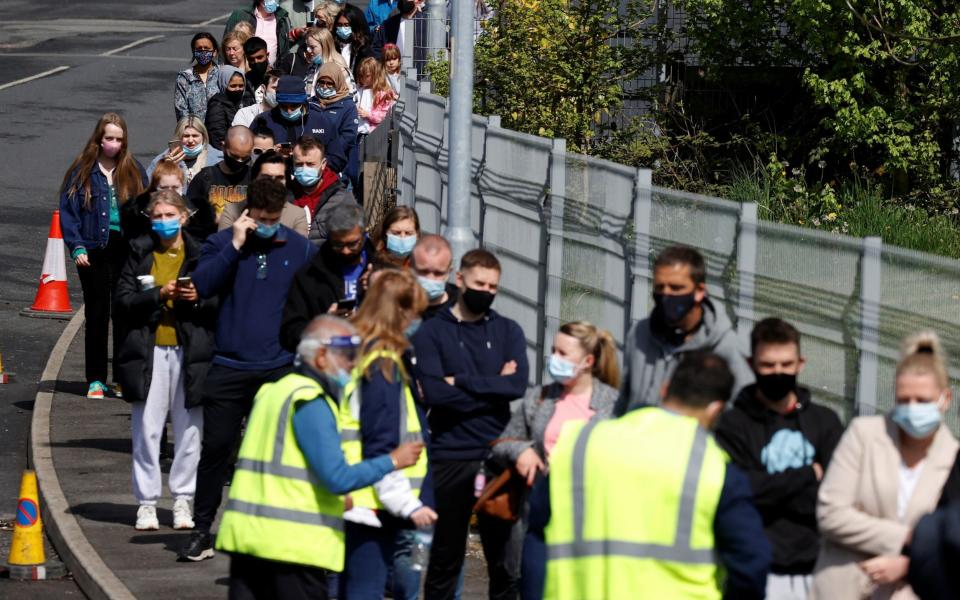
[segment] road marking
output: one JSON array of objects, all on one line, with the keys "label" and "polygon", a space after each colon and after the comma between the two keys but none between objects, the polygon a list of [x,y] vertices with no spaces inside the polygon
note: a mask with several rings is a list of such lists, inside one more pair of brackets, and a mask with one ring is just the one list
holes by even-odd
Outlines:
[{"label": "road marking", "polygon": [[206,21],[199,23],[193,26],[197,27],[209,25],[221,20],[229,17],[231,13],[225,13],[225,14],[209,19]]},{"label": "road marking", "polygon": [[69,66],[61,66],[24,78],[0,85],[0,90],[4,90],[8,88],[35,80],[55,74],[69,69]]},{"label": "road marking", "polygon": [[11,52],[4,52],[0,51],[0,57],[19,57],[42,58],[69,58],[73,59],[88,58],[98,59],[103,58],[127,60],[145,60],[150,61],[173,62],[184,64],[187,62],[184,58],[171,57],[116,55],[105,56],[101,54],[71,54],[67,55],[60,53]]},{"label": "road marking", "polygon": [[101,56],[110,56],[150,42],[164,38],[162,34],[145,38],[108,51],[101,54]]}]

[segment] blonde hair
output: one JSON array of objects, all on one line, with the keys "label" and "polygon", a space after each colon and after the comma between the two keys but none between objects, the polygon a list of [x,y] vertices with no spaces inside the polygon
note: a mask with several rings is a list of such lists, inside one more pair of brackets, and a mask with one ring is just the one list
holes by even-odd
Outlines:
[{"label": "blonde hair", "polygon": [[226,56],[227,56],[226,48],[229,43],[235,41],[240,44],[240,52],[242,60],[242,64],[246,67],[246,58],[243,49],[243,44],[252,36],[244,31],[239,31],[237,28],[225,34],[222,39],[220,49],[220,57],[223,64],[228,64]]},{"label": "blonde hair", "polygon": [[901,356],[897,365],[896,374],[897,379],[903,374],[926,375],[933,375],[939,387],[945,390],[949,385],[949,381],[946,364],[946,357],[939,337],[933,330],[923,330],[906,337],[901,344]]},{"label": "blonde hair", "polygon": [[162,190],[151,193],[149,201],[145,211],[147,215],[151,214],[157,205],[162,204],[168,205],[174,207],[182,214],[188,214],[189,210],[182,196],[176,192],[168,190]]},{"label": "blonde hair", "polygon": [[336,49],[335,41],[332,34],[328,29],[316,27],[311,27],[306,30],[303,36],[304,41],[311,38],[320,44],[322,51],[323,62],[333,62],[344,68],[348,68],[347,64],[340,53]]},{"label": "blonde hair", "polygon": [[366,87],[372,91],[375,102],[379,102],[386,98],[393,99],[394,92],[387,79],[385,71],[381,63],[375,57],[366,57],[360,64],[358,70],[358,86],[365,77],[369,76],[370,80],[369,85],[360,87]]},{"label": "blonde hair", "polygon": [[201,134],[204,146],[209,145],[209,134],[202,119],[201,119],[195,115],[189,115],[184,117],[178,122],[173,135],[178,139],[180,139],[188,128],[192,128],[196,130]]},{"label": "blonde hair", "polygon": [[249,38],[254,36],[254,29],[248,22],[244,21],[240,21],[233,28],[232,32],[244,35],[249,39]]},{"label": "blonde hair", "polygon": [[575,321],[564,324],[559,328],[559,332],[577,339],[586,354],[594,356],[595,360],[591,375],[617,390],[620,385],[620,372],[616,356],[616,345],[610,331],[600,329],[588,321]]}]

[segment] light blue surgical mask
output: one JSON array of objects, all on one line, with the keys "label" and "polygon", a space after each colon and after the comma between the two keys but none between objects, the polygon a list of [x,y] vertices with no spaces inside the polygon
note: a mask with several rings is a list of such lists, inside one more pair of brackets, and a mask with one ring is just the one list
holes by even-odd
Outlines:
[{"label": "light blue surgical mask", "polygon": [[330,375],[333,380],[339,387],[341,391],[347,386],[351,379],[351,376],[349,372],[339,367],[334,375]]},{"label": "light blue surgical mask", "polygon": [[316,91],[318,96],[321,98],[326,99],[330,98],[336,95],[337,91],[336,89],[332,88],[318,87]]},{"label": "light blue surgical mask", "polygon": [[276,96],[276,91],[272,90],[267,90],[264,95],[264,103],[268,106],[272,108],[277,107],[278,103]]},{"label": "light blue surgical mask", "polygon": [[266,12],[271,14],[275,13],[278,8],[279,4],[278,0],[264,0],[263,7]]},{"label": "light blue surgical mask", "polygon": [[916,402],[896,405],[891,416],[892,420],[909,436],[916,439],[925,439],[938,428],[942,419],[941,407],[943,396],[936,402]]},{"label": "light blue surgical mask", "polygon": [[410,323],[405,330],[405,334],[407,338],[412,338],[416,333],[419,329],[422,323],[422,319],[417,318]]},{"label": "light blue surgical mask", "polygon": [[281,116],[285,119],[289,121],[296,121],[301,117],[302,111],[301,107],[297,107],[297,109],[289,112],[283,109],[280,110]]},{"label": "light blue surgical mask", "polygon": [[322,56],[318,54],[319,55],[315,55],[312,59],[312,64],[317,66],[321,66],[322,65],[324,61]]},{"label": "light blue surgical mask", "polygon": [[352,26],[339,26],[335,28],[336,34],[341,40],[346,41],[351,37],[352,33]]},{"label": "light blue surgical mask", "polygon": [[186,158],[195,159],[203,150],[203,144],[199,144],[191,148],[185,146],[181,146],[183,152]]},{"label": "light blue surgical mask", "polygon": [[268,225],[258,222],[255,234],[260,237],[266,239],[272,238],[278,231],[280,226],[280,222]]},{"label": "light blue surgical mask", "polygon": [[388,251],[396,256],[403,257],[409,256],[417,242],[417,237],[414,235],[403,237],[387,233],[386,247]]},{"label": "light blue surgical mask", "polygon": [[551,377],[560,384],[567,384],[576,376],[577,366],[571,362],[553,353],[548,360],[548,371]]},{"label": "light blue surgical mask", "polygon": [[320,179],[320,174],[319,169],[311,167],[301,166],[295,168],[294,177],[299,184],[305,187],[313,187]]},{"label": "light blue surgical mask", "polygon": [[432,301],[442,297],[446,290],[446,281],[439,281],[420,276],[417,277],[419,283],[426,293],[428,299]]},{"label": "light blue surgical mask", "polygon": [[162,219],[152,220],[151,223],[152,230],[162,239],[167,240],[175,238],[180,230],[181,225],[179,217],[168,219]]}]

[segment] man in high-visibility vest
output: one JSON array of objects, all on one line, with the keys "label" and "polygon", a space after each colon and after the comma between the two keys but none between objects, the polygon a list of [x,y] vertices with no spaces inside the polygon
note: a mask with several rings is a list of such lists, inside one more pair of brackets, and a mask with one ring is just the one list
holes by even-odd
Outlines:
[{"label": "man in high-visibility vest", "polygon": [[343,528],[344,494],[373,484],[390,472],[416,464],[423,447],[422,441],[403,444],[388,454],[348,466],[340,448],[337,401],[353,367],[360,340],[351,324],[334,316],[321,315],[307,326],[297,350],[301,368],[277,381],[263,386],[258,392],[239,453],[229,497],[217,538],[217,549],[231,553],[230,598],[327,599],[327,572],[343,570],[345,546]]},{"label": "man in high-visibility vest", "polygon": [[[722,410],[735,382],[723,357],[699,352],[688,355],[680,364],[663,393],[663,406],[639,408],[616,420],[570,423],[565,427],[551,456],[550,475],[532,493],[529,520],[534,537],[542,529],[546,544],[545,598],[580,600],[642,598],[763,599],[771,552],[745,476],[731,464],[708,431]],[[536,564],[536,544],[527,546],[524,560]],[[536,569],[524,567],[524,576],[537,577]]]}]

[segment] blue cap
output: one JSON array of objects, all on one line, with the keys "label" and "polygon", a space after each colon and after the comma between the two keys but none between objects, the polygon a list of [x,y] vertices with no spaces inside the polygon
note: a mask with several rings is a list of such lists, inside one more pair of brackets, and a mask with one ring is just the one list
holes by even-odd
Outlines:
[{"label": "blue cap", "polygon": [[278,84],[276,96],[278,104],[304,104],[307,100],[304,83],[301,78],[291,75],[285,75],[280,77]]}]

